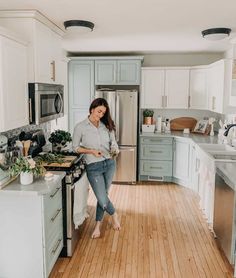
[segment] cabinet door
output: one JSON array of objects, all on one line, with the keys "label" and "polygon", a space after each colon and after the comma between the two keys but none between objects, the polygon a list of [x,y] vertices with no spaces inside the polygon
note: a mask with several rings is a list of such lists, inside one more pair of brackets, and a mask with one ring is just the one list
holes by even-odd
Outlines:
[{"label": "cabinet door", "polygon": [[27,48],[23,45],[15,41],[2,37],[0,37],[1,59],[1,74],[2,78],[0,86],[1,89],[0,94],[0,131],[5,131],[23,126],[29,124],[28,115],[28,90],[27,83],[28,85],[27,74]]},{"label": "cabinet door", "polygon": [[189,83],[189,70],[187,69],[178,69],[174,70],[169,69],[171,70],[166,70],[165,75],[165,94],[166,104],[167,108],[188,108]]},{"label": "cabinet door", "polygon": [[141,61],[139,60],[118,60],[117,63],[117,83],[120,85],[139,85],[141,77],[140,79]]},{"label": "cabinet door", "polygon": [[186,141],[184,141],[180,139],[175,139],[174,142],[174,150],[173,169],[173,175],[174,177],[186,182],[186,185],[190,186],[189,185],[189,174],[190,166],[189,168],[190,154],[190,143]]},{"label": "cabinet door", "polygon": [[51,83],[53,82],[52,77],[52,68],[53,66],[52,61],[53,63],[52,54],[53,50],[52,45],[52,31],[46,26],[38,21],[36,21],[35,24],[35,82]]},{"label": "cabinet door", "polygon": [[195,144],[191,146],[191,182],[192,188],[197,194],[199,191],[199,174],[200,164],[200,160],[198,156]]},{"label": "cabinet door", "polygon": [[114,60],[98,60],[100,61],[95,61],[95,85],[109,85],[116,84],[117,66],[116,61]]},{"label": "cabinet door", "polygon": [[209,106],[209,110],[220,113],[223,113],[223,105],[224,85],[224,59],[213,64],[208,70],[208,86]]},{"label": "cabinet door", "polygon": [[70,61],[69,66],[69,121],[70,131],[73,131],[75,124],[80,121],[84,119],[89,113],[89,107],[94,95],[94,61],[89,61],[85,60],[83,61],[79,61],[73,60],[75,61]]},{"label": "cabinet door", "polygon": [[141,108],[163,108],[164,106],[164,88],[165,74],[164,70],[158,69],[142,68],[141,74],[142,76],[141,97]]},{"label": "cabinet door", "polygon": [[208,109],[208,105],[207,86],[207,69],[203,68],[205,69],[191,69],[190,72],[190,108],[197,109]]}]

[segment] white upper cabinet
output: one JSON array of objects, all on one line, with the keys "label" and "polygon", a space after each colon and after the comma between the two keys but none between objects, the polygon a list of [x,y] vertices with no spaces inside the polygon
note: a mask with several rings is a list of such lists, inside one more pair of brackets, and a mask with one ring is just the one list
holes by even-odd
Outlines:
[{"label": "white upper cabinet", "polygon": [[29,43],[29,49],[28,53],[29,57],[29,62],[28,81],[31,82],[54,83],[60,83],[60,81],[57,77],[57,73],[59,65],[59,61],[62,59],[61,54],[62,49],[61,42],[61,36],[65,33],[40,13],[36,11],[32,11],[0,11],[0,25],[4,26],[13,31],[16,32]]},{"label": "white upper cabinet", "polygon": [[189,79],[189,69],[175,69],[153,68],[142,68],[142,77],[141,104],[141,108],[188,108]]},{"label": "white upper cabinet", "polygon": [[61,46],[61,37],[48,28],[47,26],[38,21],[35,21],[35,35],[36,33],[35,40],[35,75],[34,80],[37,82],[49,83],[60,82],[57,73],[59,70],[59,65],[61,58],[60,54]]},{"label": "white upper cabinet", "polygon": [[190,70],[190,96],[189,107],[195,109],[208,109],[208,103],[207,84],[207,73],[208,69],[206,68],[193,68],[191,69]]},{"label": "white upper cabinet", "polygon": [[189,85],[189,69],[169,69],[165,71],[165,104],[167,108],[188,108]]},{"label": "white upper cabinet", "polygon": [[14,38],[8,37],[0,31],[0,133],[5,131],[23,126],[29,124],[28,115],[28,105],[27,68],[27,46],[22,42]]},{"label": "white upper cabinet", "polygon": [[164,100],[165,78],[165,72],[163,69],[149,68],[142,68],[141,77],[141,103],[140,107],[143,108],[163,108],[164,104]]},{"label": "white upper cabinet", "polygon": [[224,70],[225,66],[224,64],[224,60],[220,60],[210,65],[208,69],[208,79],[207,77],[208,86],[209,110],[220,113],[223,113],[223,109],[224,85]]}]

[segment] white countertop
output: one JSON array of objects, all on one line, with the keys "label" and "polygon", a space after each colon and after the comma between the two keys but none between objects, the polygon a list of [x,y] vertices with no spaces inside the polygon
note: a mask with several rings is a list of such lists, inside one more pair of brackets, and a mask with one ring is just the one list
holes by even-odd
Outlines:
[{"label": "white countertop", "polygon": [[218,137],[217,135],[213,136],[199,134],[195,133],[185,134],[181,131],[173,131],[169,133],[153,133],[149,132],[145,133],[140,133],[140,137],[148,136],[149,137],[179,137],[188,139],[192,139],[194,142],[199,143],[206,143],[217,144],[218,142]]},{"label": "white countertop", "polygon": [[227,184],[234,190],[236,190],[236,163],[226,162],[216,162],[216,170],[217,174],[218,174],[223,178],[226,183]]},{"label": "white countertop", "polygon": [[58,184],[61,185],[61,181],[65,175],[65,172],[55,171],[56,172],[51,172],[55,175],[54,176],[52,180],[48,181],[45,180],[44,177],[36,178],[34,176],[34,180],[32,184],[26,185],[21,185],[19,181],[19,177],[8,185],[2,189],[0,190],[0,194],[7,194],[7,195],[11,194],[30,195],[30,196],[35,195],[42,195],[50,193],[53,190],[57,187],[58,187]]}]

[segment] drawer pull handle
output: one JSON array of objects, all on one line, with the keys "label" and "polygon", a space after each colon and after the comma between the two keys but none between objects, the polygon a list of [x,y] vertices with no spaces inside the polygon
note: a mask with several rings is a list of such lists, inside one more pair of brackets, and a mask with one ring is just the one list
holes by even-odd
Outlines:
[{"label": "drawer pull handle", "polygon": [[54,193],[50,195],[50,198],[53,198],[57,193],[60,189],[60,186],[59,189],[58,187]]},{"label": "drawer pull handle", "polygon": [[162,151],[150,151],[150,153],[162,153]]},{"label": "drawer pull handle", "polygon": [[57,217],[62,209],[57,209],[57,211],[55,215],[51,218],[51,222],[54,222]]},{"label": "drawer pull handle", "polygon": [[163,140],[154,139],[150,139],[151,142],[162,142]]},{"label": "drawer pull handle", "polygon": [[59,246],[61,241],[63,240],[61,239],[60,238],[57,242],[57,243],[54,249],[53,249],[51,253],[54,254],[55,254]]},{"label": "drawer pull handle", "polygon": [[154,167],[152,166],[149,168],[154,169],[162,169],[162,167]]}]

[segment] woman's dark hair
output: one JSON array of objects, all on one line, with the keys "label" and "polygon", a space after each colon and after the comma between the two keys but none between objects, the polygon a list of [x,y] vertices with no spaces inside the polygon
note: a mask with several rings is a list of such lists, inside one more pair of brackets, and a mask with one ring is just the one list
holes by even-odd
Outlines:
[{"label": "woman's dark hair", "polygon": [[92,110],[99,106],[104,106],[106,109],[106,111],[103,117],[100,119],[104,124],[109,131],[115,130],[115,126],[114,122],[111,117],[110,112],[109,106],[107,102],[104,98],[98,98],[94,99],[90,106],[89,111],[91,115]]}]

